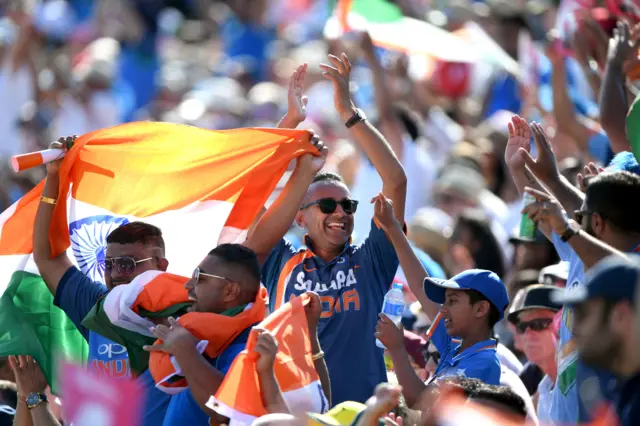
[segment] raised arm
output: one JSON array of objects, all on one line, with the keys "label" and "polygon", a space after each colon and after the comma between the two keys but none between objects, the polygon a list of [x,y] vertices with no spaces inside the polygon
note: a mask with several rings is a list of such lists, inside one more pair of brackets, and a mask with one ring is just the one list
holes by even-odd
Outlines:
[{"label": "raised arm", "polygon": [[273,249],[284,236],[293,222],[309,186],[317,172],[321,170],[326,160],[328,150],[316,135],[312,135],[310,141],[318,151],[319,155],[306,154],[298,158],[295,168],[282,192],[271,206],[260,218],[247,239],[243,244],[255,251],[260,262],[263,263]]},{"label": "raised arm", "polygon": [[274,365],[278,347],[277,341],[273,335],[265,330],[256,328],[258,335],[254,350],[259,356],[256,362],[256,369],[260,385],[262,402],[268,413],[290,413],[290,410],[284,398],[276,378],[274,370]]},{"label": "raised arm", "polygon": [[[47,176],[41,199],[35,219],[33,237],[33,254],[34,260],[47,286],[53,295],[55,295],[60,281],[65,272],[73,265],[65,252],[52,259],[51,248],[49,238],[49,231],[53,215],[55,204],[58,200],[59,178],[58,170],[62,160],[57,160],[47,165]],[[76,137],[70,137],[51,144],[51,148],[55,148],[70,147]],[[66,202],[65,199],[60,202]]]},{"label": "raised arm", "polygon": [[[382,179],[384,193],[394,201],[394,214],[400,223],[404,223],[405,204],[407,180],[403,167],[391,148],[381,133],[366,120],[359,120],[349,128],[350,134],[372,163]],[[349,85],[351,68],[351,64],[347,56],[343,53],[340,58],[329,54],[329,60],[332,65],[322,64],[323,76],[332,81],[334,89],[334,102],[336,110],[345,123],[354,117],[358,111],[351,98]]]},{"label": "raised arm", "polygon": [[306,119],[306,106],[308,102],[307,96],[303,96],[303,84],[307,69],[307,63],[298,66],[290,78],[288,90],[288,108],[287,112],[277,125],[277,128],[295,128]]}]

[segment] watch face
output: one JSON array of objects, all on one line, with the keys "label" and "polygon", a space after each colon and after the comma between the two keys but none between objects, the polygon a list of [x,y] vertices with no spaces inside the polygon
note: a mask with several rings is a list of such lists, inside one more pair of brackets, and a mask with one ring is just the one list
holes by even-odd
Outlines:
[{"label": "watch face", "polygon": [[32,405],[30,406],[37,404],[41,400],[39,395],[36,393],[31,393],[27,396],[26,401],[27,405]]}]

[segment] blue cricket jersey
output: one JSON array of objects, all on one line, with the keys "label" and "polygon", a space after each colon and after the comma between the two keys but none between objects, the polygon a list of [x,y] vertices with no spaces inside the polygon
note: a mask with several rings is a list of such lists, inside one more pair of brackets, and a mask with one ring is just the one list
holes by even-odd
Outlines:
[{"label": "blue cricket jersey", "polygon": [[332,401],[334,405],[347,400],[364,402],[371,397],[377,384],[388,381],[382,351],[375,344],[374,332],[385,294],[389,290],[399,265],[398,258],[392,245],[381,228],[372,220],[371,230],[367,239],[360,245],[346,244],[342,253],[330,262],[326,262],[314,254],[309,240],[305,237],[306,248],[295,250],[287,240],[283,239],[270,255],[262,268],[262,280],[269,293],[269,304],[272,311],[295,296],[311,290],[319,294],[323,309],[318,328],[318,335],[325,357],[331,380]]},{"label": "blue cricket jersey", "polygon": [[497,341],[489,339],[475,344],[458,353],[461,343],[459,340],[455,339],[448,335],[442,317],[438,317],[436,327],[432,335],[431,340],[441,355],[440,361],[433,376],[430,381],[437,380],[444,377],[455,376],[459,376],[479,379],[488,384],[496,385],[500,385],[501,367],[499,359],[497,355]]},{"label": "blue cricket jersey", "polygon": [[[54,299],[54,304],[64,311],[88,342],[89,346],[88,368],[100,374],[116,378],[131,378],[128,355],[125,347],[87,329],[80,324],[101,296],[106,295],[108,291],[105,285],[99,282],[93,281],[74,266],[68,269],[60,280]],[[142,426],[156,426],[162,424],[171,396],[155,388],[155,383],[148,370],[136,379],[145,391],[141,422]]]}]

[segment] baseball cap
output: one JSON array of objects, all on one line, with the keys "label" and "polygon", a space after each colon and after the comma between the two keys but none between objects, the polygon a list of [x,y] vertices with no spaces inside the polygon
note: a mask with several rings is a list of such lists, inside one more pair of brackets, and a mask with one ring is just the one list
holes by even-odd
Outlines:
[{"label": "baseball cap", "polygon": [[366,409],[366,405],[355,401],[346,401],[339,404],[324,414],[312,413],[307,413],[309,426],[328,426],[351,425],[358,414]]},{"label": "baseball cap", "polygon": [[466,290],[476,290],[489,300],[491,304],[495,306],[500,315],[501,320],[504,316],[504,312],[509,304],[509,298],[504,284],[498,275],[492,271],[477,269],[471,269],[461,273],[448,280],[432,278],[425,278],[424,285],[425,292],[429,299],[436,303],[443,304],[445,300],[445,289]]},{"label": "baseball cap", "polygon": [[538,284],[534,284],[521,289],[517,292],[513,302],[509,308],[507,318],[512,324],[516,324],[520,313],[527,310],[538,309],[547,309],[555,312],[559,311],[562,307],[560,304],[556,303],[551,300],[551,295],[557,291],[557,287],[549,285]]},{"label": "baseball cap", "polygon": [[594,298],[601,298],[615,302],[626,300],[633,301],[635,298],[636,288],[640,279],[640,257],[633,255],[631,262],[618,256],[610,256],[601,261],[589,270],[585,276],[585,285],[562,291],[558,290],[551,298],[555,303],[568,304],[578,304]]},{"label": "baseball cap", "polygon": [[550,285],[558,280],[566,282],[568,280],[569,270],[569,262],[561,261],[559,263],[547,266],[541,269],[538,277],[539,283]]}]

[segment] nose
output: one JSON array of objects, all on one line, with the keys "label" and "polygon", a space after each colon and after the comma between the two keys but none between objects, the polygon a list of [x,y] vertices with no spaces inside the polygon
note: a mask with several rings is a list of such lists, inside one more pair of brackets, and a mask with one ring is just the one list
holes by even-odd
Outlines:
[{"label": "nose", "polygon": [[194,287],[194,280],[192,279],[190,279],[185,283],[184,287],[188,290],[192,290]]}]

